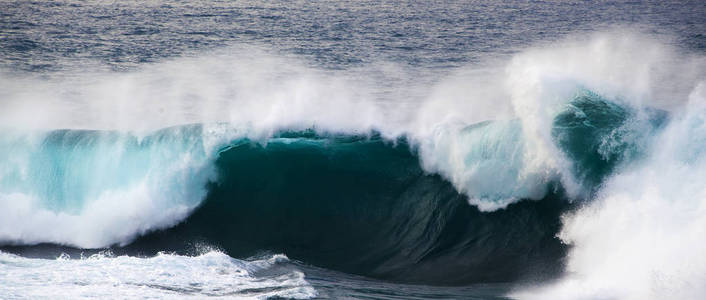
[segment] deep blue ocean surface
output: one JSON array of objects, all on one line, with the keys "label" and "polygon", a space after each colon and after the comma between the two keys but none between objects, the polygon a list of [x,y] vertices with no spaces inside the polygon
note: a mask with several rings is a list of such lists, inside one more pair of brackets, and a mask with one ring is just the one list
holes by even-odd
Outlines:
[{"label": "deep blue ocean surface", "polygon": [[696,299],[706,297],[706,97],[706,3],[699,1],[348,1],[0,1],[0,299],[70,298],[187,298],[500,299]]}]

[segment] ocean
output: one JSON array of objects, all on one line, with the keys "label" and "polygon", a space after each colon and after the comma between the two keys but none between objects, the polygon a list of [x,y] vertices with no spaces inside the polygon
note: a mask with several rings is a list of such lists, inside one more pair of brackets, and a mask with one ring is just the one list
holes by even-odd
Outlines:
[{"label": "ocean", "polygon": [[0,299],[188,299],[701,299],[706,297],[706,110],[706,5],[699,1],[103,1],[0,1]]}]

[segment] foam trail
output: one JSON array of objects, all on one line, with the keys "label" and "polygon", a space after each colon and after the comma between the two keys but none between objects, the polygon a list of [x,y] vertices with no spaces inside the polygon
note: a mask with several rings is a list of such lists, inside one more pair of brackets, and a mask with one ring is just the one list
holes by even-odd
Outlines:
[{"label": "foam trail", "polygon": [[[237,260],[217,251],[212,251],[196,256],[182,256],[162,253],[154,257],[144,258],[125,256],[114,256],[109,253],[98,254],[78,259],[72,259],[65,254],[54,260],[46,259],[31,259],[0,252],[0,283],[3,287],[0,298],[33,298],[37,299],[62,298],[148,298],[173,299],[214,297],[218,298],[265,299],[276,297],[295,299],[306,299],[314,297],[318,294],[305,279],[303,273],[287,265],[288,259],[283,255],[274,255],[262,259],[250,261]],[[268,275],[260,275],[264,271],[270,271]]]}]

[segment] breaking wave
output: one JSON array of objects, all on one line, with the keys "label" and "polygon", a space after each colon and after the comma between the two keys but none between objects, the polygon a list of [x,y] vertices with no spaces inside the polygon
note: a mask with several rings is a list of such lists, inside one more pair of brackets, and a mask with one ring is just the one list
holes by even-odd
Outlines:
[{"label": "breaking wave", "polygon": [[[297,259],[354,273],[409,282],[454,283],[502,281],[566,272],[557,284],[517,293],[517,297],[531,297],[540,291],[561,298],[586,297],[657,298],[680,290],[686,298],[702,293],[704,212],[703,149],[704,56],[681,53],[661,41],[630,32],[608,32],[523,50],[499,65],[447,74],[444,81],[376,68],[346,71],[317,70],[260,50],[235,48],[219,53],[156,64],[131,73],[79,75],[75,82],[4,75],[2,96],[8,108],[0,114],[0,242],[6,245],[49,243],[89,248],[156,243],[174,244],[181,239],[204,239],[225,249],[230,256],[243,256],[264,249],[282,251]],[[410,85],[401,93],[395,84]]]}]

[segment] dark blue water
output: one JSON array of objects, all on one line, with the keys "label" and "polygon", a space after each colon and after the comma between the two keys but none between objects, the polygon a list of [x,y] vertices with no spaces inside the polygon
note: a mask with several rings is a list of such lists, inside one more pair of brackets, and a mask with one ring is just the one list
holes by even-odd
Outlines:
[{"label": "dark blue water", "polygon": [[266,1],[162,1],[158,2],[124,1],[113,3],[86,1],[2,1],[0,30],[2,34],[0,63],[5,68],[37,72],[71,69],[89,62],[117,70],[136,68],[141,64],[197,53],[201,51],[242,43],[262,45],[267,48],[300,57],[324,68],[340,69],[383,61],[391,61],[428,68],[452,68],[479,61],[489,55],[509,54],[531,44],[560,39],[568,34],[598,30],[615,26],[637,27],[653,33],[676,35],[674,42],[689,49],[702,49],[706,48],[704,4],[700,1],[610,1],[599,4],[588,1],[505,1],[501,3],[490,1]]},{"label": "dark blue water", "polygon": [[[633,94],[650,94],[621,81],[622,72],[605,72],[620,90],[576,76],[560,79],[577,83],[563,105],[547,117],[511,101],[514,108],[500,107],[479,118],[474,113],[474,96],[492,104],[496,94],[483,92],[484,82],[506,73],[511,81],[486,85],[517,97],[527,91],[509,66],[525,66],[527,57],[537,60],[541,71],[543,55],[532,56],[532,49],[551,49],[569,39],[603,54],[601,40],[590,36],[603,33],[633,50],[670,49],[671,57],[702,57],[706,49],[706,4],[702,1],[504,1],[1,1],[0,10],[0,107],[4,118],[0,143],[0,205],[22,224],[0,221],[0,245],[4,256],[0,258],[0,282],[13,286],[7,298],[45,297],[52,293],[23,293],[37,282],[54,290],[68,290],[64,297],[103,297],[113,292],[100,282],[83,279],[65,282],[44,274],[68,276],[57,257],[64,253],[74,258],[112,251],[105,265],[137,265],[125,274],[158,268],[178,274],[160,263],[162,252],[172,253],[176,270],[190,268],[206,252],[193,245],[206,245],[224,257],[205,263],[206,267],[231,263],[251,272],[253,287],[235,289],[221,270],[203,277],[226,285],[212,288],[205,283],[183,283],[177,274],[167,286],[127,276],[112,287],[130,288],[125,297],[304,297],[370,299],[505,299],[523,287],[551,282],[565,276],[571,246],[559,238],[564,218],[601,193],[604,183],[631,163],[649,157],[652,140],[671,120],[666,98],[649,105],[630,103]],[[524,141],[540,140],[520,118],[546,118],[552,154],[571,163],[527,171],[528,155],[539,157]],[[413,122],[436,118],[455,125],[457,115],[474,115],[456,130]],[[468,87],[462,81],[450,88],[444,83],[467,70],[483,70]],[[437,112],[424,104],[446,96],[458,100]],[[53,217],[34,217],[32,197],[38,197]],[[371,100],[382,112],[357,111],[359,99]],[[284,252],[290,259],[261,267],[261,259]],[[699,79],[699,67],[681,73]],[[98,211],[92,204],[118,203]],[[94,272],[78,260],[86,275]],[[223,125],[226,129],[207,127],[211,123]],[[149,288],[143,295],[134,286]]]}]

